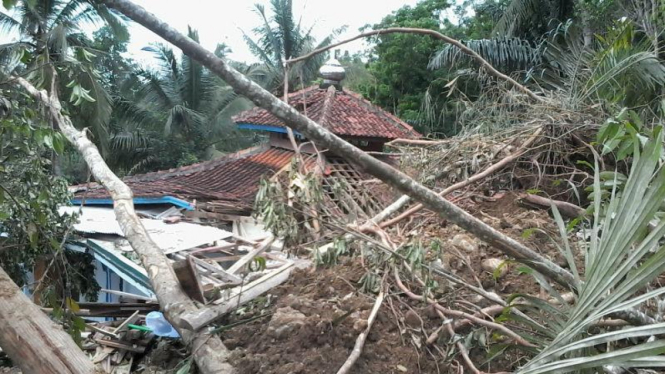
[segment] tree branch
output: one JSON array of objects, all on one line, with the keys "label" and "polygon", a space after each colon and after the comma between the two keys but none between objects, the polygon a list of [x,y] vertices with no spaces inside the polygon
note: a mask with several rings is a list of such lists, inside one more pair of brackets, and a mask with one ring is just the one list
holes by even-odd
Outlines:
[{"label": "tree branch", "polygon": [[317,54],[321,53],[358,39],[372,36],[396,33],[405,33],[427,35],[443,41],[447,43],[455,46],[475,60],[491,75],[507,82],[512,86],[523,92],[535,101],[544,103],[545,99],[537,95],[532,91],[526,87],[520,84],[513,79],[497,70],[480,55],[457,40],[440,33],[434,30],[415,28],[394,27],[390,28],[370,31],[362,33],[353,37],[313,51],[303,56],[291,59],[286,61],[287,66],[310,58]]},{"label": "tree branch", "polygon": [[[528,151],[530,146],[536,141],[542,132],[542,128],[538,128],[520,147],[519,149],[482,171],[466,179],[448,187],[439,193],[439,196],[444,197],[453,192],[485,178],[502,169],[509,164]],[[411,200],[407,196],[403,196],[371,220],[374,222],[379,223],[390,215],[398,210]],[[424,208],[424,204],[418,204],[394,218],[380,224],[380,228],[385,228],[397,223]]]},{"label": "tree branch", "polygon": [[222,78],[238,93],[248,98],[258,106],[267,110],[290,127],[297,130],[311,140],[341,156],[356,166],[402,192],[409,195],[439,215],[514,258],[532,267],[556,282],[568,287],[575,288],[576,282],[572,274],[529,248],[489,226],[417,182],[405,174],[380,161],[340,138],[297,111],[234,69],[224,60],[219,58],[194,41],[182,34],[141,7],[127,0],[104,0],[106,4],[122,13],[155,33],[182,50],[186,54]]},{"label": "tree branch", "polygon": [[46,91],[40,91],[24,78],[13,76],[13,80],[37,100],[47,107],[50,117],[58,126],[60,130],[82,155],[96,179],[107,189],[113,199],[116,218],[125,236],[134,250],[139,256],[144,267],[147,271],[161,307],[166,317],[176,328],[187,344],[191,345],[194,358],[200,370],[205,373],[234,373],[233,367],[227,363],[228,351],[218,337],[202,333],[196,334],[181,327],[180,318],[182,314],[197,311],[198,307],[183,291],[168,260],[161,250],[149,236],[135,212],[133,204],[133,194],[129,187],[112,172],[101,156],[97,148],[86,136],[84,131],[78,131],[73,125],[69,117],[62,114],[60,103],[55,92],[49,97]]}]

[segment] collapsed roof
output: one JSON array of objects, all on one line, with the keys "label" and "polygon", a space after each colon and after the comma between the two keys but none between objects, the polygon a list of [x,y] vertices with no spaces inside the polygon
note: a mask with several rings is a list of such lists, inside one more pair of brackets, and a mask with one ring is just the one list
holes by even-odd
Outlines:
[{"label": "collapsed roof", "polygon": [[[194,209],[193,201],[215,201],[241,213],[251,209],[261,178],[276,172],[289,165],[294,152],[284,149],[261,146],[248,149],[222,158],[173,169],[148,173],[122,179],[131,189],[135,198],[135,203],[154,204],[173,204],[188,209]],[[74,204],[111,204],[109,192],[97,183],[72,187],[75,195]]]}]

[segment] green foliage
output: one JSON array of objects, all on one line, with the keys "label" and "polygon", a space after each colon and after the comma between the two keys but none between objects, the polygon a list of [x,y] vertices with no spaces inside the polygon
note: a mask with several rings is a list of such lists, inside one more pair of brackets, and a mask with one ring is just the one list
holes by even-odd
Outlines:
[{"label": "green foliage", "polygon": [[318,212],[323,200],[323,192],[319,176],[312,170],[303,171],[303,167],[297,156],[293,158],[288,173],[284,178],[271,178],[270,180],[262,179],[255,199],[254,214],[261,219],[267,230],[271,231],[275,236],[283,239],[285,248],[291,251],[295,251],[299,244],[306,242],[312,236],[319,236],[321,232],[315,233],[313,212]]},{"label": "green foliage", "polygon": [[[83,30],[87,26],[108,26],[118,39],[128,39],[127,30],[118,17],[99,2],[82,0],[33,1],[13,1],[13,13],[0,13],[0,30],[16,35],[19,40],[0,46],[0,72],[24,75],[38,87],[50,90],[55,89],[63,101],[67,97],[72,105],[66,107],[73,119],[74,124],[84,123],[91,131],[94,139],[105,156],[108,150],[108,125],[111,114],[111,99],[100,81],[100,76],[94,64],[96,54]],[[54,72],[59,75],[55,88],[52,84]]]},{"label": "green foliage", "polygon": [[[63,135],[50,129],[31,108],[32,102],[22,101],[20,105],[15,101],[11,116],[0,118],[0,264],[18,285],[25,284],[26,271],[31,270],[39,257],[49,258],[53,256],[53,268],[58,270],[58,274],[64,274],[66,279],[45,279],[46,283],[59,284],[61,288],[73,293],[72,296],[78,297],[76,290],[93,297],[99,288],[93,280],[94,267],[90,265],[93,256],[64,252],[63,247],[70,233],[70,228],[75,218],[71,216],[63,216],[58,213],[58,206],[68,205],[70,197],[65,179],[52,176],[52,160],[55,154],[63,152],[65,141]],[[65,288],[63,282],[69,284]]]},{"label": "green foliage", "polygon": [[[255,10],[260,20],[260,26],[253,29],[254,39],[249,33],[244,33],[244,38],[251,51],[260,61],[267,74],[266,88],[272,92],[282,90],[284,82],[284,62],[289,59],[304,55],[313,50],[330,45],[336,36],[345,30],[345,27],[338,28],[317,43],[312,34],[313,27],[307,28],[303,27],[300,22],[296,22],[296,18],[293,12],[293,0],[270,0],[270,7],[271,17],[267,13],[265,7],[261,4],[255,4]],[[300,85],[307,85],[317,77],[318,71],[325,61],[326,54],[320,54],[305,61],[296,64],[290,68],[289,83],[289,90],[292,91]]]},{"label": "green foliage", "polygon": [[[578,295],[573,306],[563,303],[559,306],[554,306],[534,298],[524,297],[531,306],[546,315],[547,324],[531,323],[531,327],[540,333],[543,338],[536,341],[542,347],[539,354],[517,372],[522,373],[544,373],[567,372],[590,368],[599,370],[602,365],[619,365],[626,368],[642,366],[646,362],[655,367],[663,366],[663,360],[657,356],[665,351],[665,343],[659,340],[650,343],[646,338],[661,334],[665,327],[663,323],[592,334],[588,334],[588,328],[597,321],[613,313],[637,306],[650,299],[665,293],[665,288],[644,289],[665,270],[665,248],[659,242],[665,233],[665,221],[658,219],[654,228],[649,232],[646,228],[654,219],[665,196],[665,170],[660,165],[663,143],[662,127],[658,127],[643,147],[638,140],[633,142],[633,165],[620,195],[613,189],[609,201],[601,198],[601,174],[596,163],[594,182],[593,219],[588,230],[588,241],[580,242],[578,247],[567,241],[566,227],[556,207],[552,207],[563,241],[560,248],[578,282]],[[578,272],[573,259],[578,252],[584,255],[584,281]],[[615,343],[630,338],[637,344],[624,347]],[[544,283],[547,290],[554,298],[561,299],[558,292]],[[605,353],[598,350],[601,346],[617,347]]]},{"label": "green foliage", "polygon": [[[360,87],[360,91],[374,103],[394,113],[411,124],[416,125],[417,129],[426,132],[443,132],[438,118],[427,118],[420,112],[428,94],[431,97],[437,112],[441,111],[445,95],[446,74],[441,71],[433,71],[427,68],[430,59],[441,45],[440,41],[426,36],[410,34],[390,34],[379,36],[373,40],[374,46],[371,52],[368,71],[376,78],[376,83]],[[443,25],[440,20],[441,12],[450,6],[446,0],[424,0],[413,7],[405,6],[387,16],[379,23],[371,27],[375,30],[391,27],[407,27],[422,28],[442,31]]]},{"label": "green foliage", "polygon": [[348,243],[342,238],[336,237],[333,241],[332,246],[326,250],[322,253],[320,248],[316,248],[314,255],[314,261],[317,266],[329,266],[338,265],[340,257],[349,253]]},{"label": "green foliage", "polygon": [[660,92],[660,88],[665,84],[665,67],[651,49],[651,44],[647,41],[641,41],[635,31],[633,25],[627,22],[616,22],[608,28],[605,36],[598,36],[590,46],[586,46],[579,25],[567,23],[550,34],[546,43],[545,52],[546,66],[542,69],[534,69],[533,79],[540,85],[548,89],[563,92],[569,105],[604,103],[612,108],[630,107],[652,102]]},{"label": "green foliage", "polygon": [[[252,133],[240,132],[234,128],[231,117],[241,111],[251,108],[251,102],[235,93],[226,83],[187,56],[178,57],[170,47],[158,43],[144,49],[153,53],[159,68],[153,71],[136,69],[131,62],[123,61],[121,57],[109,57],[108,65],[118,64],[133,69],[122,81],[108,81],[112,88],[116,91],[114,101],[115,108],[110,127],[110,144],[113,154],[107,159],[113,168],[122,175],[176,167],[216,157],[224,153],[248,147],[261,138]],[[237,69],[261,84],[266,74],[260,67],[236,64]],[[190,28],[188,36],[198,41],[198,33]],[[112,45],[113,51],[122,51],[125,47]]]}]

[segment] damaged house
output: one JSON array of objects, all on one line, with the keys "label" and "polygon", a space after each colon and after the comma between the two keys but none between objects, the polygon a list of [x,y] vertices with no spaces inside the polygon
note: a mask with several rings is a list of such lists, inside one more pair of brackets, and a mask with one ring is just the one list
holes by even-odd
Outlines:
[{"label": "damaged house", "polygon": [[[221,300],[230,296],[220,296],[218,290],[231,288],[242,283],[237,271],[248,262],[245,256],[266,251],[269,262],[266,271],[288,269],[295,264],[280,252],[280,241],[265,230],[261,224],[251,217],[253,204],[262,178],[268,178],[290,167],[295,151],[283,123],[263,108],[253,108],[233,118],[239,129],[267,132],[269,141],[265,144],[212,160],[178,168],[130,176],[122,180],[133,190],[135,206],[152,238],[174,262],[185,261],[200,274],[193,277],[201,287],[194,286],[188,291],[196,300],[204,301],[213,295]],[[398,138],[417,138],[421,135],[403,121],[370,103],[359,95],[341,87],[346,72],[334,58],[320,69],[323,84],[306,88],[288,95],[289,105],[341,137],[378,158],[390,163],[396,160],[383,150],[385,143]],[[131,248],[122,236],[112,211],[113,201],[104,187],[96,183],[72,186],[74,208],[66,208],[67,212],[80,211],[80,223],[74,228],[86,239],[82,245],[93,251],[100,264],[98,281],[102,287],[152,296],[144,270],[133,261]],[[295,131],[297,150],[306,155],[318,155],[324,162],[322,184],[330,202],[337,205],[341,213],[355,216],[371,217],[379,212],[392,198],[375,192],[373,184],[381,182],[372,180],[334,153],[318,148]],[[341,181],[345,187],[342,192],[332,187]],[[106,302],[118,300],[106,297]]]}]

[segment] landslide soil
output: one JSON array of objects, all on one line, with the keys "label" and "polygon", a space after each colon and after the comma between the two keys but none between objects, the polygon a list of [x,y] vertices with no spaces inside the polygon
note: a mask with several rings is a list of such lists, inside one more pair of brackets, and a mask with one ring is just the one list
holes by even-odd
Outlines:
[{"label": "landslide soil", "polygon": [[[359,292],[359,282],[366,272],[358,258],[345,258],[336,266],[311,270],[299,270],[293,273],[288,282],[272,290],[270,294],[241,309],[223,322],[226,326],[259,317],[250,322],[237,325],[222,332],[223,341],[232,352],[231,360],[241,374],[257,373],[274,374],[335,373],[348,357],[373,305],[374,297]],[[455,373],[462,362],[448,336],[441,336],[435,345],[425,345],[426,338],[441,325],[441,321],[429,306],[407,299],[391,286],[389,296],[383,304],[360,357],[353,368],[352,373]],[[504,296],[516,293],[528,293],[537,296],[541,290],[531,276],[518,272],[519,265],[510,264],[506,275],[498,279],[482,269],[481,262],[488,258],[505,259],[499,250],[477,242],[472,252],[451,251],[453,237],[466,234],[458,228],[431,214],[424,213],[417,219],[421,222],[413,228],[422,241],[428,243],[437,240],[442,243],[440,253],[430,253],[427,257],[445,257],[442,253],[457,253],[444,259],[449,270],[475,285],[481,283],[484,288]],[[492,201],[475,202],[469,199],[459,203],[470,213],[557,262],[564,263],[549,236],[556,237],[558,232],[547,212],[530,210],[517,204],[517,194],[507,193]],[[508,351],[487,363],[483,364],[491,354],[492,332],[476,326],[469,326],[456,333],[468,340],[472,359],[482,371],[511,371],[517,367],[524,355],[518,351]],[[439,300],[448,307],[468,311],[463,304],[470,303],[483,307],[489,304],[467,291],[442,284],[442,294]],[[275,327],[281,327],[275,316],[292,314],[298,321],[276,333]],[[408,224],[401,230],[391,231],[391,236],[406,240],[410,234]],[[527,237],[525,232],[534,232]]]}]

